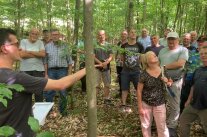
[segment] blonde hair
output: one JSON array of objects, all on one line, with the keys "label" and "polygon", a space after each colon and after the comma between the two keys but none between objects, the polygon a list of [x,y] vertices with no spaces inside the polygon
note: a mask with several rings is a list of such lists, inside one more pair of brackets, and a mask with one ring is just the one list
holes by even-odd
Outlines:
[{"label": "blonde hair", "polygon": [[145,70],[149,67],[148,62],[148,57],[153,54],[156,54],[154,52],[150,51],[146,52],[145,54],[141,54],[140,57],[140,64],[141,62],[140,66],[141,64],[141,69],[144,70]]}]

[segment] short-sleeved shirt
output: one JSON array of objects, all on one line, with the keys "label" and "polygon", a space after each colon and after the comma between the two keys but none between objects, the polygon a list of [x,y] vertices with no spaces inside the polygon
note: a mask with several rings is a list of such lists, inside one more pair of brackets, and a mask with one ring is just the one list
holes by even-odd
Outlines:
[{"label": "short-sleeved shirt", "polygon": [[145,51],[145,53],[149,51],[153,51],[156,55],[157,57],[158,55],[160,51],[160,50],[164,48],[164,46],[160,45],[159,47],[153,46],[147,47]]},{"label": "short-sleeved shirt", "polygon": [[47,44],[45,50],[46,51],[45,64],[49,65],[48,66],[48,68],[64,67],[68,67],[71,63],[72,65],[72,57],[71,57],[69,49],[66,43],[62,42],[61,42],[57,44],[53,42],[51,42]]},{"label": "short-sleeved shirt", "polygon": [[198,44],[196,40],[195,42],[191,43],[191,47],[192,46],[196,48],[198,48]]},{"label": "short-sleeved shirt", "polygon": [[[170,64],[179,60],[179,59],[183,59],[187,61],[188,59],[188,52],[187,48],[183,47],[184,46],[180,46],[173,50],[170,50],[169,47],[166,47],[162,49],[159,53],[158,57],[160,61],[160,65],[162,66]],[[177,79],[178,77],[182,77],[184,67],[183,65],[183,68],[173,69],[169,69],[168,72],[169,77],[171,77],[173,79]]]},{"label": "short-sleeved shirt", "polygon": [[143,101],[147,104],[151,106],[157,106],[161,105],[165,103],[165,97],[166,89],[164,83],[161,79],[162,75],[160,74],[157,78],[152,76],[146,71],[145,70],[140,73],[139,82],[142,83],[143,83],[144,87],[143,86],[142,97],[142,101]]},{"label": "short-sleeved shirt", "polygon": [[200,56],[198,51],[195,47],[191,46],[187,48],[189,52],[189,58],[187,62],[186,63],[185,67],[186,75],[185,79],[191,81],[193,77],[193,74],[196,69],[202,65],[202,63],[200,59]]},{"label": "short-sleeved shirt", "polygon": [[[21,60],[20,65],[20,70],[23,71],[44,71],[43,58],[39,58],[35,57],[33,58],[26,58]],[[22,50],[31,51],[36,51],[36,52],[40,51],[45,50],[45,48],[43,42],[40,40],[35,41],[37,42],[32,43],[27,39],[23,39],[23,41],[22,39],[20,43],[20,47]]]},{"label": "short-sleeved shirt", "polygon": [[144,49],[141,43],[138,42],[133,45],[129,45],[128,43],[125,43],[123,46],[122,44],[122,49],[123,47],[125,51],[123,55],[124,59],[123,70],[126,71],[138,71],[140,70],[139,63],[139,53],[144,53]]},{"label": "short-sleeved shirt", "polygon": [[191,103],[192,107],[193,107],[200,110],[203,109],[207,109],[207,66],[202,66],[195,70],[193,77],[193,82],[194,88],[193,95],[193,99]]},{"label": "short-sleeved shirt", "polygon": [[98,44],[96,45],[94,50],[95,56],[97,59],[103,62],[110,57],[110,54],[112,54],[112,50],[109,43],[105,42],[104,45],[100,45]]},{"label": "short-sleeved shirt", "polygon": [[150,36],[148,36],[144,38],[143,37],[139,37],[138,39],[138,43],[139,41],[143,46],[144,50],[151,45],[151,41]]},{"label": "short-sleeved shirt", "polygon": [[10,69],[4,68],[0,68],[0,83],[11,84],[19,84],[23,86],[25,90],[20,93],[14,90],[12,91],[13,95],[12,96],[12,100],[8,99],[8,103],[7,107],[4,107],[0,102],[0,128],[1,126],[5,126],[7,125],[13,127],[17,132],[16,131],[16,136],[21,135],[24,137],[30,137],[34,136],[34,134],[28,124],[28,118],[33,115],[32,112],[32,95],[33,93],[38,94],[42,94],[41,90],[42,91],[43,91],[47,83],[47,79],[43,78],[39,78],[28,75],[26,73],[22,72],[16,72]]},{"label": "short-sleeved shirt", "polygon": [[[115,56],[116,58],[115,62],[116,60],[116,66],[123,67],[123,63],[121,59],[121,53],[118,49]],[[118,48],[119,48],[123,47],[121,46],[126,43],[121,44],[123,43],[120,41],[117,43]]]},{"label": "short-sleeved shirt", "polygon": [[167,42],[167,38],[160,38],[159,41],[160,45],[164,45],[162,46],[167,47],[168,43]]}]

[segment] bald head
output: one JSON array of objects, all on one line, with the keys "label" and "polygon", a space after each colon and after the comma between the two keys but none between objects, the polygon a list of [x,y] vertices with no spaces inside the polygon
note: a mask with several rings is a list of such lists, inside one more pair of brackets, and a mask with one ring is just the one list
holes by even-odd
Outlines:
[{"label": "bald head", "polygon": [[101,45],[102,44],[104,43],[106,38],[105,31],[103,30],[99,30],[97,36],[98,41]]}]

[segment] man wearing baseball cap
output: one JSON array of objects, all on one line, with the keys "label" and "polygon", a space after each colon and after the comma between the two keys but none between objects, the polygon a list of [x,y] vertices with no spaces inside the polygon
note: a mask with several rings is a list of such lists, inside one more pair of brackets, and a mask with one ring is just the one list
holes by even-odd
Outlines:
[{"label": "man wearing baseball cap", "polygon": [[174,96],[168,95],[167,93],[167,100],[169,104],[169,108],[168,113],[169,111],[169,116],[167,119],[167,125],[169,129],[170,137],[177,137],[176,129],[177,129],[178,120],[180,112],[180,99],[181,91],[183,80],[183,69],[187,60],[188,60],[188,52],[187,48],[184,47],[179,45],[179,37],[178,33],[174,32],[169,32],[167,36],[167,40],[168,46],[162,49],[159,54],[158,56],[160,61],[160,64],[162,67],[163,65],[166,70],[166,71],[173,81],[173,83],[171,87],[170,88],[174,94]]}]

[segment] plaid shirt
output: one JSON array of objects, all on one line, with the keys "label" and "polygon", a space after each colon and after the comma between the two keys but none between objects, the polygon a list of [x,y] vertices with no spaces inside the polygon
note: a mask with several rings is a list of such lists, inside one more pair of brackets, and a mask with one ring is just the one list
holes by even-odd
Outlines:
[{"label": "plaid shirt", "polygon": [[48,65],[48,68],[63,67],[68,67],[71,63],[72,65],[72,59],[67,45],[65,44],[67,43],[61,43],[57,45],[56,46],[53,42],[49,42],[51,43],[46,44],[45,49],[46,55],[44,63]]}]

